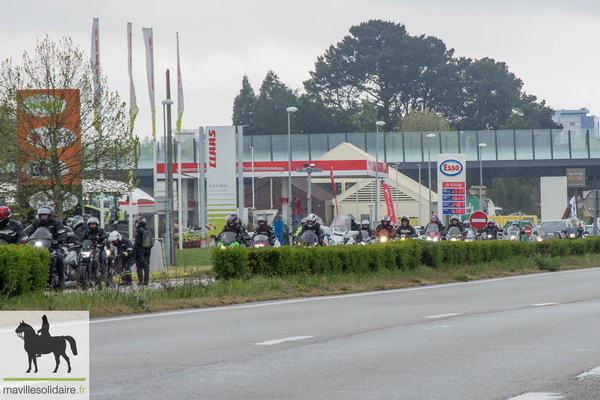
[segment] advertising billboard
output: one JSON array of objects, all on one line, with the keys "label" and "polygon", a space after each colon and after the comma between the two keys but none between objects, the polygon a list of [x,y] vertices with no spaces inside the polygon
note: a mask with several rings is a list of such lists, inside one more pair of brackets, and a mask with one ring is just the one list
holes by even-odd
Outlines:
[{"label": "advertising billboard", "polygon": [[437,170],[438,184],[438,215],[460,215],[465,214],[466,200],[466,154],[438,154],[437,158],[438,172]]},{"label": "advertising billboard", "polygon": [[234,125],[224,127],[207,127],[207,155],[206,159],[207,182],[207,222],[220,231],[225,224],[225,217],[231,213],[235,213],[237,209],[236,196],[237,191],[236,182],[236,134]]}]

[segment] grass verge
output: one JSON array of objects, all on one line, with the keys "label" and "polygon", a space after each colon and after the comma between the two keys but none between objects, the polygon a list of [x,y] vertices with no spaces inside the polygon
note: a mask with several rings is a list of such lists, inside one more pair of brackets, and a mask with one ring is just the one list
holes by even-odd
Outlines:
[{"label": "grass verge", "polygon": [[[172,278],[182,276],[183,280],[180,285],[173,286],[165,284],[158,289],[143,289],[134,291],[94,292],[31,293],[12,298],[0,298],[0,310],[90,310],[90,317],[103,317],[137,313],[192,308],[209,307],[250,302],[313,296],[330,295],[377,290],[386,290],[406,287],[490,278],[541,272],[535,260],[521,257],[509,259],[502,262],[497,261],[472,265],[451,265],[440,268],[433,268],[422,266],[412,270],[382,270],[364,274],[308,275],[297,275],[284,278],[276,277],[255,277],[245,280],[219,280],[209,285],[203,286],[196,283],[198,279],[187,279],[206,275],[210,271],[206,267],[200,268],[180,267],[171,269],[163,276]],[[594,267],[598,266],[598,260],[592,255],[565,257],[561,259],[561,270]],[[183,275],[184,271],[188,271],[188,275]]]}]

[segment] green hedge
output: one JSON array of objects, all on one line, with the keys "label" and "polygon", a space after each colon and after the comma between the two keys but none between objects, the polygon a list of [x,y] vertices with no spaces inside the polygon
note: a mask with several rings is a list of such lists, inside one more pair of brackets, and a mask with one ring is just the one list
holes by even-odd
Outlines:
[{"label": "green hedge", "polygon": [[5,246],[0,246],[0,295],[13,296],[37,290],[43,290],[46,286],[48,281],[51,256],[48,250],[24,245],[7,245]]}]

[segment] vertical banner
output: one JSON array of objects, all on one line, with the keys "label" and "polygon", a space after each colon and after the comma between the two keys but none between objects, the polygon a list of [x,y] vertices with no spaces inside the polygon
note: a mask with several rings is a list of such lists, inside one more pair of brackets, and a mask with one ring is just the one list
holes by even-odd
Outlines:
[{"label": "vertical banner", "polygon": [[153,33],[152,28],[143,28],[143,33],[146,51],[146,65],[148,85],[148,89],[150,101],[151,110],[152,126],[152,136],[154,140],[156,137],[155,106],[155,98],[154,75],[154,68],[153,45]]},{"label": "vertical banner", "polygon": [[386,183],[382,183],[381,185],[383,190],[384,197],[387,207],[387,213],[390,217],[393,224],[394,225],[398,224],[397,223],[397,219],[395,213],[390,187]]},{"label": "vertical banner", "polygon": [[128,71],[130,83],[130,131],[132,134],[134,127],[134,122],[136,117],[139,112],[139,107],[138,109],[137,103],[134,84],[132,76],[132,23],[127,23],[127,38],[128,60]]},{"label": "vertical banner", "polygon": [[438,215],[464,215],[466,204],[466,154],[438,154],[437,158],[438,172]]},{"label": "vertical banner", "polygon": [[91,62],[93,74],[94,86],[94,110],[95,120],[94,125],[98,132],[100,129],[100,103],[101,99],[100,88],[100,66],[99,43],[99,19],[94,17],[93,22],[91,45]]},{"label": "vertical banner", "polygon": [[231,126],[225,127],[207,127],[208,158],[206,162],[207,178],[207,219],[209,224],[219,230],[225,225],[225,218],[228,214],[236,212],[236,155],[234,151],[231,151],[232,143],[235,143],[236,137],[235,127]]},{"label": "vertical banner", "polygon": [[333,190],[335,200],[336,208],[336,215],[339,215],[338,204],[336,190],[335,182],[334,180],[333,167],[331,167],[330,174]]},{"label": "vertical banner", "polygon": [[177,70],[178,92],[178,120],[176,121],[176,125],[179,136],[181,139],[181,125],[182,117],[184,110],[184,99],[182,87],[182,80],[180,64],[179,42],[178,31],[177,34]]}]

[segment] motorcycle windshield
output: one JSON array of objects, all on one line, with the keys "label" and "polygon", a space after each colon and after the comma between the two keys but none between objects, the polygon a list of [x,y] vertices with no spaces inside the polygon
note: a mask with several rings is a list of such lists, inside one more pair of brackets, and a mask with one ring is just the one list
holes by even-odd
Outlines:
[{"label": "motorcycle windshield", "polygon": [[88,239],[83,241],[81,250],[84,251],[91,251],[93,246],[93,242],[92,241]]},{"label": "motorcycle windshield", "polygon": [[341,232],[350,231],[351,229],[351,221],[349,217],[345,215],[336,215],[334,218],[330,228],[332,232]]},{"label": "motorcycle windshield", "polygon": [[303,243],[308,244],[313,244],[319,241],[315,232],[311,230],[307,230],[302,234],[301,239]]},{"label": "motorcycle windshield", "polygon": [[510,227],[509,229],[508,227],[507,234],[510,235],[518,235],[520,230],[518,227]]},{"label": "motorcycle windshield", "polygon": [[28,238],[28,244],[40,247],[46,248],[50,248],[52,244],[52,235],[49,230],[45,227],[40,227]]},{"label": "motorcycle windshield", "polygon": [[389,231],[385,229],[381,229],[379,233],[379,236],[388,236],[390,235]]},{"label": "motorcycle windshield", "polygon": [[237,234],[233,232],[226,232],[221,235],[221,242],[226,246],[231,244],[236,241]]},{"label": "motorcycle windshield", "polygon": [[460,230],[458,227],[452,226],[448,231],[448,236],[452,238],[457,238],[461,235]]},{"label": "motorcycle windshield", "polygon": [[259,243],[267,242],[268,241],[268,237],[265,235],[256,235],[253,237],[253,241]]},{"label": "motorcycle windshield", "polygon": [[362,240],[363,239],[367,239],[369,238],[369,234],[367,230],[362,230],[360,231],[361,235]]},{"label": "motorcycle windshield", "polygon": [[426,234],[439,234],[439,228],[437,224],[429,223],[426,228]]}]

